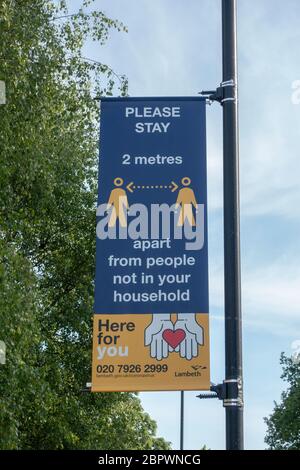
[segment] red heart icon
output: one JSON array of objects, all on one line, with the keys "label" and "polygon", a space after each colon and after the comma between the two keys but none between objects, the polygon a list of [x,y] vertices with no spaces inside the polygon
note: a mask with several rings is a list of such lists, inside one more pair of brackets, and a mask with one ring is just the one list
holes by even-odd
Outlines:
[{"label": "red heart icon", "polygon": [[166,329],[165,331],[164,329],[162,336],[165,341],[174,349],[185,339],[186,335],[185,331],[181,329],[178,329],[174,331],[170,329]]}]

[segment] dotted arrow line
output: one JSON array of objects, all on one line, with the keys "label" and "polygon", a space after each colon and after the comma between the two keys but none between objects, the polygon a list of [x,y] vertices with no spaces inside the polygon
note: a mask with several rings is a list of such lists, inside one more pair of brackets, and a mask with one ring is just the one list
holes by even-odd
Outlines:
[{"label": "dotted arrow line", "polygon": [[171,185],[133,185],[132,188],[135,189],[171,189],[174,187]]}]

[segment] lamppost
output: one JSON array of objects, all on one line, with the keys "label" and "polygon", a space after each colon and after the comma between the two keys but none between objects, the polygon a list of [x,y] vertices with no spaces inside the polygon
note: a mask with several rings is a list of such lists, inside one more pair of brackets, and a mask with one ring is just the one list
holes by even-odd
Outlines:
[{"label": "lamppost", "polygon": [[226,90],[223,101],[223,174],[224,196],[224,264],[225,296],[225,378],[224,382],[227,386],[227,396],[224,404],[226,411],[226,446],[228,450],[236,450],[243,449],[243,394],[242,371],[242,335],[241,312],[240,233],[239,180],[238,112],[237,48],[237,9],[236,0],[222,0],[222,32],[223,54],[223,86]]}]

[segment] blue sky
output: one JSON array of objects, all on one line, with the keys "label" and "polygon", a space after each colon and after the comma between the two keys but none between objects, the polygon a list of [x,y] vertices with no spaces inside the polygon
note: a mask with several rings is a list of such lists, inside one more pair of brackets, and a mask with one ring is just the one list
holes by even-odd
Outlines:
[{"label": "blue sky", "polygon": [[[299,181],[300,167],[299,148],[300,106],[292,103],[292,83],[300,77],[299,55],[300,33],[299,25],[300,5],[299,0],[238,0],[239,77],[240,95],[241,232],[242,242],[242,298],[244,325],[245,441],[247,449],[263,449],[265,430],[263,418],[272,412],[274,400],[278,400],[285,385],[280,378],[279,356],[282,351],[291,354],[291,343],[300,338],[300,267],[299,242],[300,188]],[[118,73],[128,75],[130,96],[196,95],[201,89],[214,89],[221,82],[221,0],[95,0],[94,5],[109,16],[120,19],[127,25],[129,33],[112,32],[106,46],[90,43],[86,45],[85,55],[108,64]],[[211,337],[211,376],[214,383],[224,379],[223,269],[222,206],[222,111],[217,103],[207,109],[209,241]],[[186,398],[185,448],[195,450],[205,444],[212,449],[224,449],[224,411],[221,403],[216,400],[199,401],[193,392],[188,392]],[[179,444],[179,392],[141,393],[144,407],[158,423],[158,434],[171,441],[175,449]],[[78,2],[71,1],[71,12],[75,12]]]}]

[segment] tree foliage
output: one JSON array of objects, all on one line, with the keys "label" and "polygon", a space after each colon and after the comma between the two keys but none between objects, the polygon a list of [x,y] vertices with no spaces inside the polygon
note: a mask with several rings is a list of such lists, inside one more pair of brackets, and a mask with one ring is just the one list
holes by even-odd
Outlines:
[{"label": "tree foliage", "polygon": [[7,362],[0,370],[0,449],[137,449],[168,448],[166,441],[155,437],[156,425],[142,409],[139,399],[135,394],[122,393],[108,394],[87,394],[80,391],[90,378],[93,291],[97,150],[98,144],[98,108],[93,96],[113,93],[126,94],[127,84],[125,77],[119,77],[107,65],[90,60],[81,54],[87,37],[104,44],[112,29],[126,31],[124,24],[109,18],[102,12],[92,10],[91,1],[85,1],[77,14],[69,16],[64,0],[56,3],[49,0],[0,0],[0,79],[6,82],[7,104],[0,106],[0,290],[0,338],[7,344]]},{"label": "tree foliage", "polygon": [[300,450],[300,363],[282,354],[281,359],[281,363],[283,367],[283,371],[282,378],[289,383],[287,391],[283,392],[280,404],[275,403],[275,407],[271,416],[265,420],[268,427],[267,433],[265,441],[272,450]]}]

